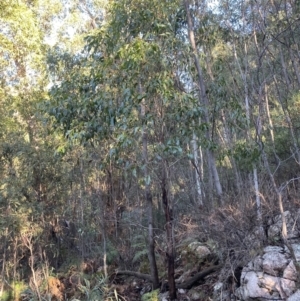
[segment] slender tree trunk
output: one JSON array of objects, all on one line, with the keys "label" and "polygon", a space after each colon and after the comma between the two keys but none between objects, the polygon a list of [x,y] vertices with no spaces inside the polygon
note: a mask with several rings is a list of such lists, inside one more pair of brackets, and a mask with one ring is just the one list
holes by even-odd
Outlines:
[{"label": "slender tree trunk", "polygon": [[[198,95],[200,104],[203,104],[204,115],[205,121],[210,126],[210,120],[208,111],[209,109],[209,101],[206,90],[205,85],[202,69],[200,65],[199,55],[195,40],[195,36],[194,32],[192,19],[189,6],[190,5],[189,0],[185,0],[184,3],[187,17],[188,29],[188,34],[191,47],[193,51],[193,57],[198,76],[198,81],[200,92]],[[219,177],[213,152],[207,148],[207,156],[208,164],[211,168],[209,170],[212,174],[216,191],[221,203],[223,203],[223,192]],[[206,139],[209,141],[211,138],[210,132],[208,129],[206,132]]]},{"label": "slender tree trunk", "polygon": [[102,194],[100,182],[100,177],[98,173],[97,178],[98,176],[98,181],[97,185],[98,185],[97,189],[98,191],[98,195],[100,206],[100,227],[102,239],[103,247],[103,262],[104,274],[106,280],[108,276],[107,265],[107,237],[105,219],[105,208],[106,206],[105,201],[102,197]]},{"label": "slender tree trunk", "polygon": [[173,210],[170,201],[168,188],[169,176],[167,162],[165,162],[164,167],[162,181],[162,197],[165,216],[166,222],[167,246],[167,251],[168,273],[169,295],[170,300],[176,300],[177,296],[176,297],[175,274],[175,253],[173,231]]},{"label": "slender tree trunk", "polygon": [[262,226],[262,218],[261,201],[259,189],[258,178],[256,165],[254,165],[253,168],[253,179],[255,191],[256,206],[257,212],[257,217],[260,225]]},{"label": "slender tree trunk", "polygon": [[[80,214],[80,218],[79,219],[81,223],[81,226],[84,227],[84,204],[86,200],[85,199],[85,189],[84,170],[84,166],[83,159],[79,159],[80,169],[80,189],[79,196],[80,208],[78,213]],[[82,234],[80,239],[81,247],[81,253],[83,259],[85,256],[86,247],[85,242],[85,238]]]},{"label": "slender tree trunk", "polygon": [[269,108],[268,91],[267,85],[265,83],[264,95],[266,96],[264,97],[265,103],[265,109],[268,122],[268,126],[270,134],[272,144],[273,148],[273,151],[277,164],[280,164],[280,158],[277,156],[275,146],[275,139],[273,127],[273,124]]},{"label": "slender tree trunk", "polygon": [[212,167],[212,161],[210,159],[210,152],[207,148],[205,151],[205,152],[207,160],[208,178],[208,185],[207,190],[206,188],[209,203],[212,203],[213,199],[214,199],[213,194],[214,189]]},{"label": "slender tree trunk", "polygon": [[[256,30],[254,30],[254,41],[257,53],[257,59],[256,64],[258,65],[256,75],[258,83],[258,89],[259,93],[258,98],[258,113],[257,118],[255,124],[256,129],[255,142],[259,145],[261,149],[263,148],[262,139],[262,134],[264,117],[263,102],[264,96],[263,98],[263,93],[265,85],[265,79],[260,80],[260,76],[263,69],[261,59],[265,50],[264,48],[261,49],[258,43]],[[261,201],[259,190],[258,181],[257,168],[255,164],[253,168],[254,181],[256,200],[257,216],[260,234],[263,241],[266,239],[263,224],[262,216]]]},{"label": "slender tree trunk", "polygon": [[[245,59],[245,71],[243,72],[241,65],[237,56],[236,50],[234,46],[234,56],[244,85],[244,89],[245,109],[247,126],[246,129],[246,138],[249,143],[251,142],[250,131],[250,117],[251,113],[250,110],[250,106],[248,86],[247,78],[248,66],[248,61]],[[259,188],[259,181],[257,171],[257,167],[255,163],[253,163],[252,166],[253,185],[254,185],[255,196],[257,215],[258,222],[262,237],[264,238],[263,231],[262,219],[261,204],[261,198]],[[246,43],[245,42],[244,47],[245,58],[248,58],[247,57],[248,52]]]},{"label": "slender tree trunk", "polygon": [[[159,286],[159,282],[157,266],[155,255],[154,235],[153,226],[153,203],[152,196],[150,188],[150,178],[148,168],[148,138],[146,126],[144,123],[142,133],[142,145],[143,149],[142,151],[144,171],[145,189],[145,196],[148,212],[148,255],[149,261],[153,287],[156,290]],[[146,114],[145,99],[143,99],[141,103],[141,117],[143,121]],[[139,84],[140,93],[142,93],[142,88]]]},{"label": "slender tree trunk", "polygon": [[194,159],[194,165],[196,183],[197,201],[197,205],[200,207],[204,206],[203,205],[203,201],[201,185],[201,175],[199,170],[198,151],[196,135],[193,132],[193,138],[191,142],[192,146],[193,155]]},{"label": "slender tree trunk", "polygon": [[2,262],[1,276],[0,294],[0,299],[2,296],[4,291],[5,279],[5,270],[6,266],[7,252],[8,248],[7,247],[8,233],[8,229],[6,226],[5,230],[4,239],[3,247]]},{"label": "slender tree trunk", "polygon": [[291,83],[289,78],[286,65],[283,54],[282,47],[280,44],[279,48],[280,46],[280,59],[282,67],[282,69],[284,76],[287,87],[289,87]]},{"label": "slender tree trunk", "polygon": [[[223,130],[224,140],[220,133],[220,139],[225,141],[224,145],[226,146],[224,147],[231,147],[231,139],[228,137],[230,137],[225,116],[223,109],[221,111],[221,118],[223,125]],[[233,167],[236,178],[236,187],[238,191],[239,195],[241,191],[241,181],[239,173],[236,166],[235,160],[231,157],[229,159],[232,167]],[[205,58],[207,70],[208,73],[211,81],[214,81],[214,78],[211,65],[207,55]],[[208,52],[208,50],[205,51]]]},{"label": "slender tree trunk", "polygon": [[[223,136],[220,132],[219,134],[221,142],[223,139],[224,147],[227,149],[232,149],[232,139],[230,135],[230,132],[228,128],[227,122],[224,111],[222,108],[221,113],[221,118],[223,126]],[[242,182],[240,174],[238,171],[235,160],[233,157],[234,156],[229,156],[230,163],[232,168],[233,168],[236,179],[236,187],[239,194],[240,195],[242,191],[241,187],[242,185],[241,184]]]},{"label": "slender tree trunk", "polygon": [[[202,148],[203,147],[199,146],[199,163],[198,167],[199,165],[200,180],[203,184],[204,177],[204,173],[203,160],[203,155]],[[204,188],[202,191],[203,195],[203,197],[205,197]]]}]

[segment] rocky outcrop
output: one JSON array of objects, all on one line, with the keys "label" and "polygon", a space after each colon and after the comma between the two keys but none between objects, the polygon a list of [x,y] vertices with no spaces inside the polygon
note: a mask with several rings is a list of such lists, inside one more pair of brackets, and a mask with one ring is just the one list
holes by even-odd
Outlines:
[{"label": "rocky outcrop", "polygon": [[[287,247],[280,244],[280,239],[282,224],[282,220],[280,214],[268,222],[268,226],[267,233],[269,241],[279,245],[275,246],[268,246],[263,249],[260,255],[251,260],[247,265],[243,267],[240,279],[235,283],[239,284],[229,288],[221,282],[216,284],[214,290],[215,300],[220,300],[219,296],[223,295],[222,300],[232,300],[247,301],[278,300],[291,301],[300,300],[300,291],[296,288],[297,274],[295,264],[291,255]],[[293,250],[297,262],[300,262],[300,227],[298,226],[300,213],[300,210],[293,213],[287,211],[284,213],[287,221],[288,239]]]},{"label": "rocky outcrop", "polygon": [[295,281],[297,278],[296,270],[293,262],[286,248],[276,246],[269,246],[264,249],[264,253],[262,256],[258,256],[245,267],[243,268],[241,278],[241,286],[236,290],[235,295],[241,300],[284,300],[293,294],[296,288]]},{"label": "rocky outcrop", "polygon": [[[244,301],[253,300],[286,300],[291,301],[296,300],[300,300],[300,291],[296,289],[297,272],[296,271],[295,265],[287,248],[278,246],[269,246],[264,249],[263,255],[255,257],[247,266],[243,268],[241,276],[240,287],[236,289],[235,294],[239,299]],[[294,243],[292,246],[297,258],[300,258],[300,243]]]}]

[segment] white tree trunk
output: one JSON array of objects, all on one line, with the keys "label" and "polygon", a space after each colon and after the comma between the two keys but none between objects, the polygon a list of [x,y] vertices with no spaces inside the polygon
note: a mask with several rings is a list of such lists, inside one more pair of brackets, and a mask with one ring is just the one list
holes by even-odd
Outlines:
[{"label": "white tree trunk", "polygon": [[201,185],[201,175],[199,169],[198,151],[197,140],[196,136],[193,132],[193,138],[191,142],[193,153],[194,162],[195,166],[194,170],[195,170],[196,187],[197,197],[197,202],[198,206],[202,207],[203,205],[203,199]]}]

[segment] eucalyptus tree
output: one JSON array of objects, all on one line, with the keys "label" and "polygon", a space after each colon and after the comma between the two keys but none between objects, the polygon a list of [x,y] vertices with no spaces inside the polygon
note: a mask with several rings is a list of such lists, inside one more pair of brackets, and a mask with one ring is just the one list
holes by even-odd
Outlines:
[{"label": "eucalyptus tree", "polygon": [[14,154],[9,154],[15,157],[22,157],[22,153],[14,148],[17,139],[20,145],[25,147],[29,146],[33,131],[32,124],[35,123],[35,118],[28,108],[33,108],[38,97],[42,95],[41,87],[43,84],[41,77],[44,71],[43,66],[43,55],[42,34],[36,24],[36,19],[32,10],[28,7],[28,3],[15,1],[2,1],[0,17],[1,29],[0,37],[2,54],[1,67],[2,71],[1,78],[1,89],[2,93],[1,102],[2,137],[1,144],[3,151],[10,149]]},{"label": "eucalyptus tree", "polygon": [[[209,116],[209,110],[210,102],[208,97],[202,68],[200,62],[200,57],[199,50],[196,44],[195,34],[194,29],[194,19],[192,17],[190,9],[190,1],[184,1],[185,8],[187,16],[188,32],[189,39],[193,54],[192,53],[195,66],[197,71],[199,92],[199,105],[203,107],[204,115],[204,119],[209,129],[211,124]],[[207,157],[209,169],[209,173],[211,173],[213,177],[218,196],[223,203],[222,196],[223,192],[222,187],[220,181],[219,174],[217,170],[215,158],[213,153],[208,147],[207,152]],[[211,129],[206,132],[206,137],[207,141],[211,141],[212,134]]]},{"label": "eucalyptus tree", "polygon": [[[176,36],[178,23],[177,17],[180,9],[179,2],[168,2],[152,1],[150,6],[144,1],[124,1],[112,2],[106,14],[107,20],[99,32],[87,38],[87,49],[90,53],[69,73],[70,77],[54,89],[50,105],[50,113],[63,128],[68,136],[81,142],[88,141],[98,144],[107,141],[110,146],[102,156],[122,162],[127,158],[126,166],[134,166],[133,170],[142,176],[141,186],[145,192],[145,199],[148,209],[148,253],[153,285],[156,289],[159,284],[158,274],[156,265],[152,209],[153,205],[151,190],[156,189],[155,184],[161,189],[166,219],[167,239],[167,253],[170,289],[170,297],[176,299],[174,276],[174,249],[171,182],[170,184],[170,165],[184,157],[183,148],[190,139],[181,136],[182,131],[192,138],[193,127],[198,121],[201,110],[194,97],[178,87],[176,74],[181,71],[177,69],[176,58],[185,42]],[[129,151],[134,151],[135,161],[125,154]]]},{"label": "eucalyptus tree", "polygon": [[63,149],[66,144],[62,136],[52,131],[51,125],[47,124],[41,115],[40,104],[47,96],[47,86],[50,79],[46,76],[47,70],[46,57],[48,48],[47,39],[54,24],[55,17],[63,7],[64,1],[0,1],[0,47],[2,55],[0,61],[0,67],[2,72],[0,76],[0,127],[1,131],[0,140],[0,161],[1,171],[0,184],[1,188],[0,197],[1,206],[4,210],[1,214],[1,243],[1,249],[5,254],[5,259],[2,263],[2,283],[28,276],[26,270],[26,266],[20,267],[19,262],[23,257],[26,244],[21,240],[20,233],[25,234],[30,232],[33,236],[33,244],[36,249],[38,239],[41,246],[49,256],[50,261],[57,255],[56,250],[52,249],[53,244],[49,244],[47,233],[48,222],[54,219],[55,214],[61,214],[64,210],[63,206],[68,194],[66,190],[72,180],[69,175],[72,168],[67,160],[62,160]]},{"label": "eucalyptus tree", "polygon": [[0,149],[1,176],[0,181],[1,189],[0,200],[2,208],[0,234],[1,232],[1,251],[5,255],[5,259],[2,263],[2,284],[20,278],[22,271],[18,264],[21,257],[23,245],[20,238],[20,232],[28,231],[32,220],[36,220],[41,213],[41,207],[31,204],[32,200],[40,200],[42,191],[38,168],[40,162],[38,158],[40,144],[32,141],[33,133],[36,133],[36,120],[33,111],[29,110],[34,107],[37,101],[43,94],[41,77],[44,73],[43,62],[43,55],[42,34],[37,24],[35,15],[30,6],[30,2],[22,1],[0,1],[0,48],[2,53],[0,63],[1,73],[0,128],[1,126]]}]

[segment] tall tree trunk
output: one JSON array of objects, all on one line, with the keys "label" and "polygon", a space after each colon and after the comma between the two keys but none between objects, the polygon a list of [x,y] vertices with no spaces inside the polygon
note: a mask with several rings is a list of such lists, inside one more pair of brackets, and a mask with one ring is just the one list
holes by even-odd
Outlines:
[{"label": "tall tree trunk", "polygon": [[195,177],[196,181],[197,204],[200,208],[201,207],[203,206],[203,198],[201,186],[201,174],[199,170],[198,153],[197,141],[196,136],[193,132],[193,138],[191,142],[194,160]]},{"label": "tall tree trunk", "polygon": [[173,232],[173,209],[170,203],[169,193],[168,189],[169,175],[169,171],[166,160],[164,163],[162,181],[161,188],[162,186],[162,198],[165,216],[166,222],[167,246],[167,251],[168,273],[169,295],[170,300],[176,300],[177,296],[176,297],[175,274],[175,252]]},{"label": "tall tree trunk", "polygon": [[270,112],[269,105],[268,89],[266,84],[265,83],[264,92],[265,108],[267,120],[268,122],[268,126],[270,134],[272,144],[273,148],[273,151],[276,161],[277,164],[280,164],[280,158],[277,156],[275,146],[275,139],[273,127],[273,123]]},{"label": "tall tree trunk", "polygon": [[[229,129],[228,130],[228,125],[223,108],[221,111],[221,119],[223,127],[223,131],[221,134],[219,131],[219,138],[223,143],[225,148],[228,149],[232,149],[233,143],[232,145],[232,140]],[[241,188],[242,184],[241,185],[242,182],[240,174],[237,167],[236,162],[233,156],[231,156],[233,155],[229,156],[228,155],[231,166],[233,169],[235,175],[236,181],[236,188],[238,192],[239,196],[241,194],[242,190]]]},{"label": "tall tree trunk", "polygon": [[[98,172],[97,177],[97,192],[99,201],[100,209],[100,217],[99,215],[100,221],[100,225],[101,235],[103,246],[103,262],[104,274],[106,280],[108,275],[107,266],[107,236],[105,218],[105,211],[106,203],[102,196],[102,193],[100,181],[100,176]],[[97,171],[97,166],[95,166],[96,168]]]},{"label": "tall tree trunk", "polygon": [[[247,59],[245,59],[245,71],[243,72],[242,68],[237,55],[235,45],[234,47],[234,57],[240,73],[244,86],[244,99],[245,103],[246,123],[246,138],[248,143],[252,142],[251,141],[250,132],[250,118],[251,114],[250,110],[249,91],[247,79],[248,67],[248,63]],[[261,206],[261,198],[259,188],[259,183],[257,171],[257,167],[255,163],[253,163],[252,166],[253,186],[254,186],[256,206],[257,214],[257,218],[262,237],[264,238],[263,231],[262,217]],[[247,49],[247,45],[248,44],[244,43],[244,52],[245,58],[247,58],[248,51]]]},{"label": "tall tree trunk", "polygon": [[[157,266],[155,255],[154,235],[153,226],[153,203],[152,196],[150,188],[150,178],[148,168],[148,138],[146,126],[143,121],[142,140],[142,151],[144,171],[145,189],[145,197],[147,206],[148,214],[148,257],[149,261],[152,280],[153,288],[156,289],[159,287],[159,282]],[[144,98],[141,103],[141,117],[144,122],[146,113],[145,100]],[[140,92],[142,95],[142,88],[140,83],[139,86]]]},{"label": "tall tree trunk", "polygon": [[[79,206],[77,214],[79,215],[78,221],[79,219],[82,227],[86,226],[85,225],[84,213],[86,198],[85,199],[86,188],[84,176],[85,169],[84,166],[84,160],[83,158],[79,158],[80,174],[80,182],[79,201]],[[86,247],[85,238],[87,238],[83,235],[81,235],[80,237],[81,251],[81,255],[83,259],[86,255]]]},{"label": "tall tree trunk", "polygon": [[[185,0],[184,3],[186,11],[188,27],[188,34],[191,47],[193,51],[193,57],[198,76],[198,83],[200,91],[198,94],[199,99],[199,103],[203,105],[204,114],[205,122],[210,126],[210,120],[208,111],[209,109],[209,101],[206,90],[205,85],[202,69],[200,65],[199,55],[195,40],[195,36],[194,31],[192,19],[189,6],[190,6],[189,0]],[[209,149],[207,149],[207,154],[208,166],[210,166],[210,170],[209,170],[212,174],[217,194],[221,203],[223,203],[223,192],[216,165],[215,158],[213,152]],[[206,139],[209,141],[211,138],[211,134],[208,129],[206,132]]]},{"label": "tall tree trunk", "polygon": [[289,80],[289,76],[288,74],[286,65],[283,54],[282,47],[283,46],[279,45],[280,49],[280,59],[282,67],[282,69],[284,76],[287,87],[289,87],[291,83],[290,78]]},{"label": "tall tree trunk", "polygon": [[1,275],[0,280],[1,278],[0,293],[0,297],[2,297],[4,291],[5,281],[6,283],[5,275],[6,263],[7,259],[7,255],[8,247],[7,249],[8,235],[8,226],[7,228],[6,226],[5,231],[3,238],[4,242],[2,242],[2,247],[3,245],[2,252],[2,264]]}]

